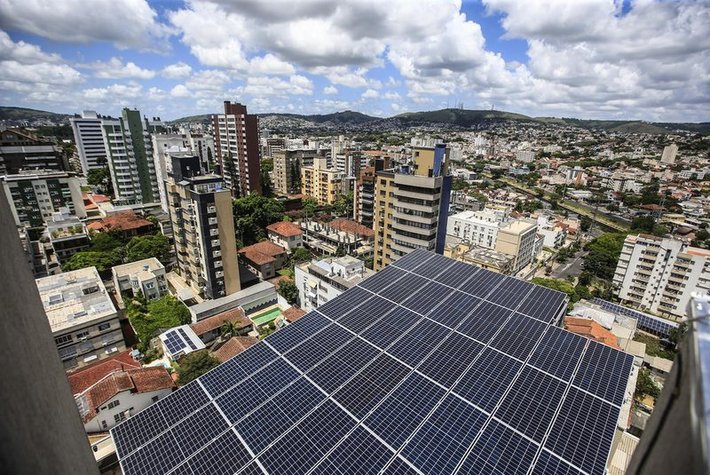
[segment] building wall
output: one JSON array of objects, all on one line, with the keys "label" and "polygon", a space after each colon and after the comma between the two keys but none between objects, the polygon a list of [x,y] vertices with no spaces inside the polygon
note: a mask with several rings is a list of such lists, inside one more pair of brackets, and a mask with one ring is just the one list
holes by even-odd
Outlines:
[{"label": "building wall", "polygon": [[139,393],[128,391],[123,391],[107,401],[100,407],[98,413],[83,425],[87,433],[98,432],[104,432],[112,428],[123,420],[141,411],[171,393],[173,389],[162,389],[162,390]]},{"label": "building wall", "polygon": [[303,247],[303,235],[287,236],[282,236],[272,232],[268,232],[268,236],[271,241],[287,250],[290,253],[295,249],[299,247]]},{"label": "building wall", "polygon": [[86,218],[86,212],[83,202],[82,194],[78,178],[66,173],[50,173],[44,174],[18,175],[3,177],[2,181],[4,193],[11,205],[11,209],[17,226],[42,227],[46,225],[54,213],[65,207],[69,209],[69,213],[80,218]]},{"label": "building wall", "polygon": [[53,170],[60,171],[68,168],[59,149],[54,143],[40,139],[12,129],[0,130],[0,175],[11,174],[41,170]]},{"label": "building wall", "polygon": [[81,420],[53,340],[50,327],[33,278],[26,264],[9,206],[4,194],[0,194],[0,269],[12,269],[12,278],[3,279],[0,294],[4,314],[14,318],[0,318],[0,346],[5,354],[13,358],[3,367],[3,381],[0,385],[0,398],[3,410],[2,429],[0,433],[0,465],[3,473],[21,475],[55,473],[98,474],[96,463],[88,444]]},{"label": "building wall", "polygon": [[499,229],[497,237],[495,251],[515,256],[513,266],[513,272],[517,272],[532,262],[535,254],[535,246],[536,226],[533,225],[525,230],[518,230],[507,227]]},{"label": "building wall", "polygon": [[239,273],[236,240],[231,196],[225,192],[220,192],[215,194],[215,204],[217,208],[217,214],[220,244],[224,272],[225,296],[239,291],[241,287]]},{"label": "building wall", "polygon": [[95,112],[91,111],[85,111],[81,117],[76,117],[70,118],[70,121],[74,135],[76,147],[83,173],[87,175],[89,170],[103,168],[107,162],[102,163],[102,159],[107,161],[107,153],[102,130],[101,120]]},{"label": "building wall", "polygon": [[310,166],[303,166],[301,169],[301,193],[306,196],[309,196],[315,199],[319,205],[333,205],[343,192],[343,183],[344,173],[336,169],[327,168],[326,159],[321,157],[314,158],[314,164]]}]

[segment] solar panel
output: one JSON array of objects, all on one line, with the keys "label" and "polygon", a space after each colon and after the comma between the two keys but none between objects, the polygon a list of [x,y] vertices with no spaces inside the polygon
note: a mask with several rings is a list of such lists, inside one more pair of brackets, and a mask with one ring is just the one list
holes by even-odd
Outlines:
[{"label": "solar panel", "polygon": [[557,320],[567,302],[563,294],[417,250],[353,288],[112,429],[121,467],[126,474],[227,474],[384,473],[388,474],[441,473],[603,473],[632,364],[630,356],[549,325]]},{"label": "solar panel", "polygon": [[631,317],[637,319],[637,326],[639,329],[663,338],[668,338],[672,329],[678,328],[678,323],[643,313],[599,298],[593,298],[591,302],[598,305],[603,309],[615,313]]}]

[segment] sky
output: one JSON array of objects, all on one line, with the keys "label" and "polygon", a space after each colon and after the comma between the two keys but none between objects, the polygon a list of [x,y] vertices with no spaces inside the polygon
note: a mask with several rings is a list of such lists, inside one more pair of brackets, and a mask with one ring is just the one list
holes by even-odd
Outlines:
[{"label": "sky", "polygon": [[144,114],[169,120],[188,115],[220,112],[224,100],[246,103],[251,113],[284,112],[307,114],[354,110],[376,116],[390,116],[405,112],[438,109],[460,105],[467,109],[493,109],[543,116],[682,122],[710,121],[710,0],[483,0],[479,1],[423,0],[0,0],[0,104],[67,113],[95,110],[102,114],[119,115],[122,107],[138,107]]}]

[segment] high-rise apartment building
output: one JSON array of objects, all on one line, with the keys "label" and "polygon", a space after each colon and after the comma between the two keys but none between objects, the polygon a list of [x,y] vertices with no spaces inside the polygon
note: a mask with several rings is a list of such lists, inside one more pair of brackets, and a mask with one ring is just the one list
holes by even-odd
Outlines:
[{"label": "high-rise apartment building", "polygon": [[339,196],[344,192],[345,178],[345,173],[340,170],[327,167],[327,159],[323,157],[316,157],[313,161],[313,165],[301,167],[301,193],[306,196],[314,198],[319,205],[329,205],[334,204]]},{"label": "high-rise apartment building", "polygon": [[375,241],[374,269],[379,270],[415,249],[433,250],[441,254],[444,250],[451,183],[451,177],[448,173],[448,150],[444,144],[437,144],[432,147],[413,147],[413,165],[397,169],[384,170],[376,173],[374,219]]},{"label": "high-rise apartment building", "polygon": [[233,196],[244,196],[251,193],[261,194],[258,122],[257,115],[248,114],[246,105],[224,101],[224,114],[213,115],[214,142],[216,161],[220,167],[220,172],[224,179],[225,185],[232,190]]},{"label": "high-rise apartment building", "polygon": [[280,150],[272,152],[273,164],[273,177],[274,191],[279,194],[284,195],[297,194],[301,192],[301,170],[302,166],[312,163],[313,159],[319,154],[316,149],[300,149],[298,150]]},{"label": "high-rise apartment building", "polygon": [[151,133],[160,126],[159,119],[150,122],[147,118],[141,118],[140,111],[123,108],[122,118],[102,118],[103,131],[115,196],[115,201],[121,204],[141,204],[159,202],[159,184],[157,180],[153,156]]},{"label": "high-rise apartment building", "polygon": [[79,179],[68,172],[37,172],[5,176],[0,178],[4,192],[10,204],[16,225],[32,228],[44,227],[51,220],[53,215],[62,210],[81,218],[85,218],[86,214]]},{"label": "high-rise apartment building", "polygon": [[30,172],[40,170],[53,170],[60,171],[68,168],[60,150],[53,142],[38,138],[23,131],[12,129],[0,130],[0,175],[15,174],[23,172]]},{"label": "high-rise apartment building", "polygon": [[172,166],[166,182],[166,189],[172,226],[174,231],[177,265],[181,275],[194,291],[209,299],[214,299],[231,294],[240,290],[240,285],[231,194],[229,190],[224,188],[222,177],[212,174],[201,175],[199,157],[185,154],[172,155]]},{"label": "high-rise apartment building", "polygon": [[613,282],[619,299],[625,304],[655,313],[684,317],[687,312],[687,306],[693,292],[701,292],[707,294],[710,290],[710,251],[689,246],[681,241],[640,234],[628,236],[625,240],[615,273]]},{"label": "high-rise apartment building", "polygon": [[71,124],[75,140],[77,154],[80,161],[82,172],[87,175],[90,169],[104,168],[108,160],[108,154],[104,137],[102,125],[102,118],[94,111],[83,111],[81,115],[76,115],[69,120]]},{"label": "high-rise apartment building", "polygon": [[372,159],[372,165],[363,167],[360,170],[353,191],[353,219],[363,225],[372,228],[373,223],[375,196],[375,191],[376,173],[390,167],[390,158],[385,156],[383,157],[376,157]]}]

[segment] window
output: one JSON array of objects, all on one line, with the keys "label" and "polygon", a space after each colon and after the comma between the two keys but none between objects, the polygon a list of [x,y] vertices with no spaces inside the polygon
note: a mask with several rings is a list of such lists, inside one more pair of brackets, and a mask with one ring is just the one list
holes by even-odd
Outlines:
[{"label": "window", "polygon": [[119,423],[125,420],[126,418],[125,413],[122,412],[115,415],[114,414],[114,419],[115,423]]},{"label": "window", "polygon": [[108,409],[112,409],[114,407],[118,406],[120,403],[121,402],[117,400],[115,401],[111,401],[108,405]]},{"label": "window", "polygon": [[88,337],[89,333],[89,331],[88,330],[76,334],[77,338],[81,339],[85,339]]},{"label": "window", "polygon": [[158,401],[159,400],[159,396],[155,396],[153,397],[152,398],[152,402],[154,403]]},{"label": "window", "polygon": [[102,425],[102,429],[107,429],[108,427],[107,422],[104,420],[103,419],[101,423]]},{"label": "window", "polygon": [[73,340],[71,335],[65,335],[55,338],[55,342],[58,346],[59,345],[66,343],[72,342]]},{"label": "window", "polygon": [[108,329],[111,327],[111,324],[108,322],[104,323],[103,323],[98,326],[98,330],[101,331]]}]

